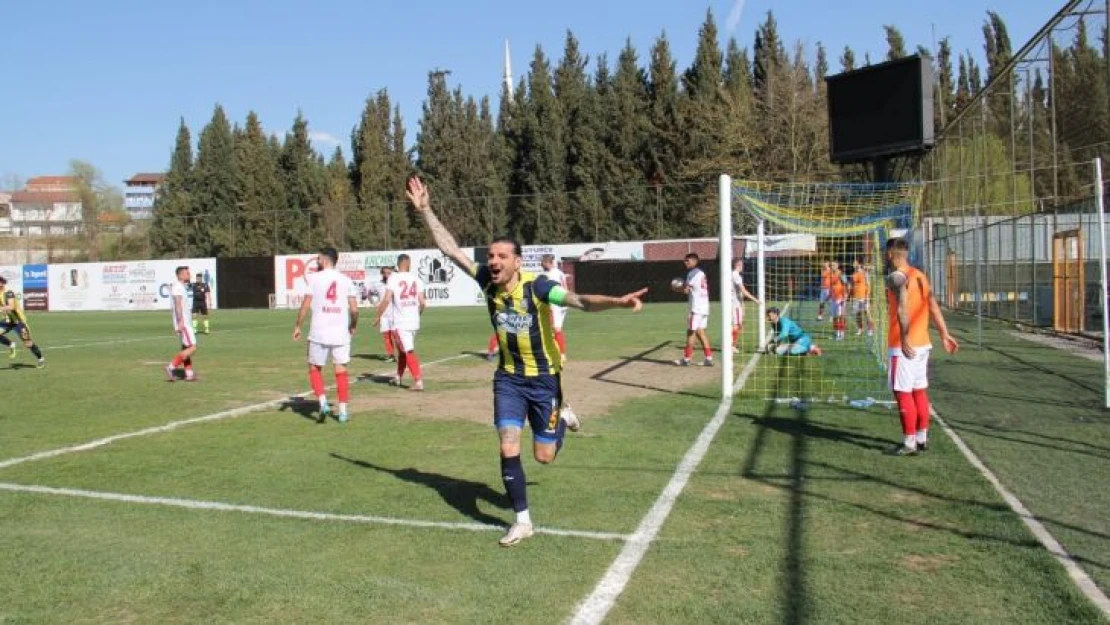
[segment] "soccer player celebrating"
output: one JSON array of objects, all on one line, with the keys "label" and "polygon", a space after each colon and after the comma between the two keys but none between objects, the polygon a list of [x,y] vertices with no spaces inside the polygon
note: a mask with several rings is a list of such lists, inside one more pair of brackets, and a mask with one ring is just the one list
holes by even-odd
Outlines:
[{"label": "soccer player celebrating", "polygon": [[192,320],[192,328],[196,333],[197,327],[197,316],[203,316],[203,325],[205,334],[210,334],[209,316],[209,312],[211,301],[211,290],[208,284],[203,281],[203,276],[198,274],[191,286],[192,292],[192,308],[191,312]]},{"label": "soccer player celebrating", "polygon": [[420,317],[426,305],[423,287],[418,277],[411,270],[411,258],[406,254],[400,254],[397,261],[397,272],[392,273],[387,280],[385,293],[378,307],[376,323],[387,316],[391,319],[393,341],[397,357],[397,373],[389,382],[400,387],[407,366],[414,380],[410,390],[415,391],[424,390],[420,361],[415,351],[415,338],[420,326]]},{"label": "soccer player celebrating", "polygon": [[195,381],[196,377],[191,357],[196,351],[196,336],[192,325],[191,312],[193,308],[192,299],[192,291],[189,287],[190,279],[190,271],[188,267],[180,266],[175,269],[175,281],[171,286],[170,296],[171,312],[174,330],[180,341],[181,349],[164,369],[170,382],[177,381],[177,369],[184,368],[186,381]]},{"label": "soccer player celebrating", "polygon": [[703,349],[704,357],[703,366],[713,366],[712,348],[705,331],[708,323],[710,308],[708,279],[705,274],[698,266],[700,259],[696,253],[688,253],[683,260],[687,270],[687,275],[681,287],[676,287],[674,291],[685,293],[688,297],[689,307],[685,346],[683,358],[674,362],[680,366],[689,366],[693,354],[695,338],[699,341]]},{"label": "soccer player celebrating", "polygon": [[809,355],[820,356],[823,352],[817,345],[813,344],[811,337],[795,322],[782,314],[778,307],[769,307],[766,312],[767,319],[775,330],[776,336],[767,347],[767,353],[773,352],[779,355],[800,356]]},{"label": "soccer player celebrating", "polygon": [[738,258],[733,260],[732,283],[733,310],[732,337],[732,349],[734,353],[739,352],[738,340],[743,328],[744,311],[743,307],[744,299],[759,303],[758,298],[751,294],[745,287],[742,274],[744,267],[743,259]]},{"label": "soccer player celebrating", "polygon": [[9,357],[13,360],[16,356],[16,347],[6,335],[14,329],[26,348],[28,348],[37,359],[37,365],[40,369],[45,366],[45,361],[41,350],[33,340],[26,316],[17,297],[14,292],[7,288],[7,279],[0,275],[0,345],[10,348]]},{"label": "soccer player celebrating", "polygon": [[820,280],[820,286],[819,305],[817,319],[819,321],[823,320],[826,303],[829,299],[831,292],[833,276],[832,264],[829,260],[823,263]]},{"label": "soccer player celebrating", "polygon": [[[550,305],[555,339],[561,356],[561,360],[564,365],[567,359],[566,350],[566,340],[563,331],[563,327],[567,311],[566,306]],[[566,274],[556,265],[554,254],[544,254],[541,260],[541,265],[544,270],[543,275],[564,289],[567,288]]]},{"label": "soccer player celebrating", "polygon": [[835,340],[844,340],[846,328],[845,312],[847,296],[847,288],[843,274],[836,262],[831,263],[832,275],[832,279],[830,283],[829,294],[829,299],[832,309],[831,318],[832,316],[835,336]]},{"label": "soccer player celebrating", "polygon": [[869,312],[870,284],[869,276],[861,261],[857,259],[854,263],[854,271],[851,277],[851,291],[852,311],[856,316],[857,336],[862,335],[865,323],[866,324],[868,336],[872,336],[874,332],[874,323]]},{"label": "soccer player celebrating", "polygon": [[[375,325],[378,327],[386,352],[386,360],[390,362],[395,362],[395,353],[393,339],[393,325],[392,316],[387,312],[382,314]],[[393,271],[393,267],[382,267],[380,271],[381,282],[367,289],[377,298],[372,302],[378,307],[385,298],[386,286]]]},{"label": "soccer player celebrating", "polygon": [[348,277],[335,269],[338,259],[338,252],[331,247],[320,250],[317,261],[321,270],[308,276],[308,288],[298,313],[292,335],[293,341],[299,341],[302,335],[300,326],[311,309],[311,322],[308,340],[308,359],[310,384],[319,404],[319,422],[323,423],[331,413],[325,391],[322,370],[330,358],[334,365],[339,411],[337,419],[341,424],[348,421],[350,342],[356,330],[359,312],[354,284]]},{"label": "soccer player celebrating", "polygon": [[898,407],[903,430],[903,442],[892,449],[890,454],[900,456],[914,455],[927,449],[930,408],[927,392],[928,383],[927,368],[931,343],[928,330],[930,316],[939,333],[946,351],[951,354],[959,350],[959,344],[949,333],[939,306],[931,291],[930,283],[924,273],[909,264],[909,243],[905,238],[888,240],[886,247],[886,258],[891,270],[887,277],[887,297],[890,317],[888,335],[890,385]]},{"label": "soccer player celebrating", "polygon": [[566,429],[577,430],[580,425],[572,413],[562,411],[561,363],[554,339],[550,311],[550,305],[562,305],[589,312],[618,308],[640,310],[645,289],[619,297],[575,294],[545,277],[523,271],[520,245],[508,238],[499,238],[490,243],[486,265],[475,264],[459,247],[456,241],[431,210],[428,192],[420,179],[413,176],[408,182],[407,196],[431,233],[439,249],[476,280],[485,294],[492,324],[498,335],[501,363],[494,376],[494,422],[500,441],[500,459],[502,478],[516,515],[516,521],[498,543],[503,546],[512,546],[533,535],[534,531],[527,500],[525,475],[521,459],[521,435],[526,419],[533,429],[533,455],[542,465],[554,461],[562,445]]}]

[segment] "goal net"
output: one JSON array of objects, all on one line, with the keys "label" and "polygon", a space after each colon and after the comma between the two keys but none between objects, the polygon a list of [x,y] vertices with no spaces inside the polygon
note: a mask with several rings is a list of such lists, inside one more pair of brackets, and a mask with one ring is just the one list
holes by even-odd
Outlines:
[{"label": "goal net", "polygon": [[[780,402],[884,404],[888,397],[886,382],[888,309],[884,285],[884,249],[887,239],[900,236],[913,239],[922,192],[920,184],[890,184],[776,183],[736,181],[728,186],[734,237],[745,238],[743,261],[742,275],[745,288],[761,301],[744,304],[748,316],[736,343],[738,361],[752,366],[741,390],[745,396]],[[730,298],[722,298],[727,314],[732,314]],[[765,354],[753,360],[754,352]]]}]

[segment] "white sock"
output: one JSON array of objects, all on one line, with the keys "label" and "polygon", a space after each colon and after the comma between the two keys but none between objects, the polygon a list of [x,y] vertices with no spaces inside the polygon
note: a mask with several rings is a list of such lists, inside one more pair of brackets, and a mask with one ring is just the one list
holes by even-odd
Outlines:
[{"label": "white sock", "polygon": [[347,411],[347,404],[344,402],[340,402],[338,405],[339,408],[339,412],[345,414]]},{"label": "white sock", "polygon": [[916,438],[914,434],[904,436],[904,447],[911,449],[916,449]]},{"label": "white sock", "polygon": [[318,402],[321,407],[327,406],[328,404],[327,400],[325,395],[322,395],[318,396]]},{"label": "white sock", "polygon": [[530,516],[529,510],[524,510],[516,513],[516,523],[531,524],[532,522]]},{"label": "white sock", "polygon": [[927,442],[927,429],[920,430],[916,432],[916,443],[919,445],[926,444]]}]

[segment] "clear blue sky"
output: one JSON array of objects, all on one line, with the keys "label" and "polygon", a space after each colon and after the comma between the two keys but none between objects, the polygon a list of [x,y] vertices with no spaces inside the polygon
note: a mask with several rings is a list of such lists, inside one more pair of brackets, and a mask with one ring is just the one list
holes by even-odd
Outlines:
[{"label": "clear blue sky", "polygon": [[451,69],[451,82],[470,94],[497,97],[505,38],[510,39],[515,77],[522,75],[536,43],[552,58],[559,58],[567,28],[574,32],[591,58],[606,50],[613,61],[628,36],[644,58],[657,34],[667,31],[680,70],[689,64],[706,8],[712,8],[722,30],[722,47],[732,33],[744,47],[750,47],[756,25],[771,8],[786,42],[805,42],[810,56],[817,40],[828,46],[832,67],[845,44],[853,46],[860,61],[867,50],[876,61],[886,52],[882,24],[895,24],[904,32],[910,50],[919,43],[932,47],[932,36],[951,35],[954,48],[983,56],[981,28],[987,9],[1001,10],[1016,51],[1061,7],[1061,0],[929,0],[746,0],[734,31],[725,28],[738,1],[639,0],[562,0],[544,3],[499,0],[379,2],[352,0],[284,1],[242,0],[173,2],[61,0],[6,2],[0,10],[0,83],[4,84],[0,121],[0,186],[10,177],[65,173],[70,158],[84,159],[99,167],[114,185],[136,172],[166,169],[179,117],[184,117],[196,137],[218,101],[240,124],[250,109],[257,111],[267,131],[285,133],[300,108],[318,136],[316,147],[329,154],[338,139],[349,156],[348,138],[367,96],[384,87],[401,106],[411,141],[415,138],[429,69]]}]

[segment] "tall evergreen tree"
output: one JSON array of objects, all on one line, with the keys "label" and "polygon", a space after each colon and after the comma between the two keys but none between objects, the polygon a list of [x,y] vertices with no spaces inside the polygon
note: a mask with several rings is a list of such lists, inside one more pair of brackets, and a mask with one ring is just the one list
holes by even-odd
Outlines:
[{"label": "tall evergreen tree", "polygon": [[846,45],[840,57],[841,72],[846,72],[856,70],[855,61],[855,55],[853,51],[849,46]]},{"label": "tall evergreen tree", "polygon": [[615,72],[610,76],[604,58],[599,61],[595,83],[598,87],[604,114],[604,137],[606,146],[601,187],[602,205],[609,209],[602,218],[609,220],[599,228],[609,238],[641,239],[650,238],[658,229],[658,196],[649,190],[646,164],[645,143],[650,123],[647,107],[647,77],[638,64],[638,54],[629,38],[626,42],[618,58]]},{"label": "tall evergreen tree", "polygon": [[554,73],[554,93],[563,114],[565,145],[565,187],[567,195],[567,217],[565,241],[592,241],[594,217],[600,208],[600,197],[597,191],[596,172],[600,162],[601,143],[600,118],[595,95],[586,72],[588,59],[580,53],[578,40],[568,30],[562,58]]},{"label": "tall evergreen tree", "polygon": [[904,37],[899,29],[893,25],[884,25],[885,36],[888,48],[886,55],[886,60],[891,61],[906,57],[907,53]]},{"label": "tall evergreen tree", "polygon": [[190,245],[190,250],[198,255],[211,256],[225,256],[230,254],[238,213],[236,203],[237,192],[233,136],[231,126],[222,107],[217,103],[211,119],[200,134],[196,163],[192,198],[195,208],[195,245]]},{"label": "tall evergreen tree", "polygon": [[937,73],[936,87],[935,128],[937,132],[941,131],[952,117],[955,111],[955,82],[952,65],[952,52],[949,37],[945,37],[940,40],[935,62]]},{"label": "tall evergreen tree", "polygon": [[353,249],[384,249],[387,237],[387,215],[390,208],[386,195],[386,190],[392,181],[390,169],[390,109],[382,110],[382,101],[388,95],[384,89],[367,99],[359,122],[352,134],[352,160],[350,164],[353,191],[357,208],[347,213],[346,233]]},{"label": "tall evergreen tree", "polygon": [[317,206],[317,222],[319,226],[319,234],[318,243],[343,249],[349,245],[346,229],[347,214],[354,208],[354,198],[351,187],[348,168],[341,149],[337,146],[325,169],[323,201]]},{"label": "tall evergreen tree", "polygon": [[680,108],[679,80],[676,70],[676,64],[671,52],[669,41],[664,33],[657,38],[651,50],[648,74],[648,105],[649,137],[645,143],[647,175],[656,196],[659,223],[658,234],[662,236],[676,236],[676,227],[682,222],[688,200],[684,187],[679,185],[682,179],[681,158],[684,137]]},{"label": "tall evergreen tree", "polygon": [[171,156],[170,166],[165,180],[158,190],[155,200],[150,236],[153,253],[159,257],[188,255],[191,250],[189,236],[193,226],[190,222],[194,209],[191,194],[193,190],[193,153],[191,135],[185,120],[181,118],[175,141],[175,146]]},{"label": "tall evergreen tree", "polygon": [[233,153],[235,190],[236,220],[230,232],[223,233],[230,256],[256,256],[302,250],[307,241],[289,242],[286,237],[288,207],[278,161],[256,113],[250,111],[240,139],[235,142]]},{"label": "tall evergreen tree", "polygon": [[320,212],[319,205],[324,199],[326,179],[319,162],[319,156],[311,143],[307,121],[299,111],[291,130],[286,136],[279,159],[284,193],[287,210],[281,214],[283,246],[293,249],[303,249],[312,243],[313,233],[321,231],[314,215]]}]

